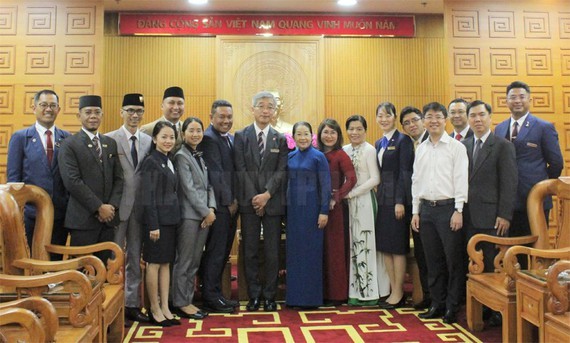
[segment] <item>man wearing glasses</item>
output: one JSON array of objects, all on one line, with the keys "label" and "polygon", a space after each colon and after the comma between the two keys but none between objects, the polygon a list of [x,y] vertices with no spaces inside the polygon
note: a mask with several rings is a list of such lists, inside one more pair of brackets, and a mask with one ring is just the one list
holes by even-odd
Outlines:
[{"label": "man wearing glasses", "polygon": [[[510,118],[497,125],[495,131],[496,135],[511,141],[515,146],[518,174],[518,185],[513,216],[509,231],[509,237],[530,235],[530,228],[526,206],[527,197],[530,190],[535,184],[542,180],[559,177],[563,168],[563,161],[557,133],[555,127],[550,123],[534,116],[529,111],[531,99],[530,87],[525,82],[513,81],[506,89],[507,105],[511,113]],[[544,202],[544,209],[547,220],[552,204],[552,197],[547,197]]]},{"label": "man wearing glasses", "polygon": [[432,303],[428,311],[419,315],[421,319],[443,318],[444,323],[456,323],[464,281],[464,263],[463,235],[461,231],[463,224],[463,208],[468,196],[468,169],[469,163],[465,146],[445,132],[447,113],[445,106],[434,101],[423,108],[424,122],[430,137],[417,147],[412,179],[412,215],[411,228],[419,233],[425,250],[428,269],[428,279]]},{"label": "man wearing glasses", "polygon": [[[260,308],[262,296],[264,298],[264,311],[276,311],[275,297],[277,289],[279,248],[281,232],[281,219],[285,212],[286,201],[285,197],[287,177],[286,172],[288,157],[288,151],[286,141],[284,136],[271,127],[270,122],[276,108],[276,101],[273,94],[269,92],[260,92],[254,96],[251,110],[255,119],[254,123],[236,132],[234,142],[234,154],[237,179],[237,195],[242,225],[241,232],[244,249],[244,263],[248,291],[249,301],[246,307],[247,311],[256,311]],[[263,224],[264,258],[264,268],[265,272],[264,285],[260,282],[259,273],[259,249],[261,228]]]},{"label": "man wearing glasses", "polygon": [[[68,233],[64,226],[65,213],[69,196],[63,184],[58,166],[57,158],[61,142],[71,134],[55,126],[55,121],[60,110],[57,94],[50,90],[41,90],[35,94],[32,108],[36,118],[36,123],[28,128],[15,132],[12,136],[9,143],[7,162],[7,182],[22,182],[42,187],[50,196],[54,206],[54,219],[52,237],[52,244],[65,245]],[[31,249],[34,230],[36,214],[35,206],[25,205],[24,218],[27,240]],[[52,259],[61,259],[61,255],[52,255]]]},{"label": "man wearing glasses", "polygon": [[142,240],[140,224],[136,219],[133,207],[137,190],[138,183],[135,178],[135,174],[146,153],[149,152],[152,140],[150,136],[141,133],[139,127],[144,115],[144,99],[142,94],[125,94],[120,112],[124,124],[118,129],[107,134],[116,141],[119,159],[123,170],[124,180],[121,202],[119,209],[120,222],[113,241],[124,249],[126,244],[125,298],[125,315],[127,319],[140,322],[149,322],[149,317],[140,311],[140,289],[141,277],[140,260],[142,249]]}]

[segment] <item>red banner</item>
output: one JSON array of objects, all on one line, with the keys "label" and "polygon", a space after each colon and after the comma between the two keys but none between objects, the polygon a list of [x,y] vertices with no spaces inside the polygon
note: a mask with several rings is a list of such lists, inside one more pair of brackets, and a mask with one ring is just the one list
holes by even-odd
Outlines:
[{"label": "red banner", "polygon": [[313,35],[336,36],[377,36],[400,37],[415,37],[415,16],[386,16],[382,15],[366,16],[312,15],[265,15],[261,14],[249,15],[214,15],[192,14],[142,14],[120,13],[119,18],[119,35],[183,35],[187,36],[244,35]]}]

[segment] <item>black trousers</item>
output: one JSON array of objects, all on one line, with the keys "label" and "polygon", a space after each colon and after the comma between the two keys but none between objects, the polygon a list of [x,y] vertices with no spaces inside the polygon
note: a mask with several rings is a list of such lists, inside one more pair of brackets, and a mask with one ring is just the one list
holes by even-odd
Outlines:
[{"label": "black trousers", "polygon": [[[262,296],[268,300],[274,300],[277,289],[278,274],[279,248],[281,232],[281,220],[282,216],[272,216],[267,214],[262,217],[257,216],[255,213],[241,213],[241,226],[242,243],[244,246],[244,264],[249,298],[258,298]],[[259,273],[259,252],[261,225],[263,223],[264,257],[264,286],[262,284]]]},{"label": "black trousers", "polygon": [[465,286],[464,263],[463,234],[462,230],[452,231],[450,227],[450,219],[455,209],[453,204],[432,207],[422,204],[420,208],[420,235],[425,252],[426,261],[428,268],[428,280],[432,302],[432,306],[454,311],[459,309],[462,290]]},{"label": "black trousers", "polygon": [[[83,246],[95,244],[101,242],[114,241],[115,229],[102,223],[99,226],[99,228],[87,230],[79,229],[69,229],[70,237],[70,246]],[[105,266],[107,265],[107,260],[112,257],[112,252],[107,250],[93,254],[97,257],[102,260]]]},{"label": "black trousers", "polygon": [[236,230],[236,222],[237,216],[232,218],[228,211],[216,211],[216,219],[210,228],[201,263],[203,290],[202,296],[205,302],[214,302],[222,296],[222,275],[231,250]]},{"label": "black trousers", "polygon": [[[51,243],[55,245],[65,245],[67,240],[68,230],[64,226],[64,218],[59,219],[55,219],[53,225]],[[24,220],[26,236],[30,250],[32,249],[33,236],[35,227],[36,219],[26,216],[25,215]],[[63,255],[58,254],[50,254],[50,258],[52,261],[61,260]]]},{"label": "black trousers", "polygon": [[418,268],[419,272],[420,282],[422,287],[423,295],[423,299],[426,300],[431,298],[430,295],[428,279],[428,269],[424,249],[421,239],[420,234],[412,229],[412,236],[414,244],[414,254]]},{"label": "black trousers", "polygon": [[[513,217],[508,234],[509,237],[517,237],[529,235],[531,234],[530,226],[527,211],[514,210]],[[528,267],[527,259],[519,256],[518,261],[521,266],[521,269],[527,269]],[[549,215],[550,209],[545,209],[544,212],[545,213],[546,225],[548,228],[549,220]],[[526,246],[530,246],[530,244]]]}]

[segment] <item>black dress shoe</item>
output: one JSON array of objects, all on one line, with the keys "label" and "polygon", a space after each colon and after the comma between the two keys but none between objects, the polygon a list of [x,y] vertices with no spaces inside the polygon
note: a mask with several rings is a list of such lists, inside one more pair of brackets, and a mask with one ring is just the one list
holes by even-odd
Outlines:
[{"label": "black dress shoe", "polygon": [[416,310],[429,308],[431,304],[431,299],[423,297],[425,298],[420,302],[413,305],[413,308],[416,309]]},{"label": "black dress shoe", "polygon": [[246,306],[247,311],[255,311],[259,310],[261,303],[259,298],[251,298]]},{"label": "black dress shoe", "polygon": [[275,301],[273,300],[265,300],[264,303],[264,311],[267,312],[273,312],[277,310],[277,306]]},{"label": "black dress shoe", "polygon": [[150,320],[148,316],[142,313],[140,309],[139,308],[129,307],[125,307],[125,317],[130,320],[145,323],[150,322]]},{"label": "black dress shoe", "polygon": [[202,307],[206,309],[208,312],[215,313],[233,313],[234,311],[234,307],[230,306],[228,306],[223,302],[220,300],[222,299],[218,299],[214,301],[206,301],[204,302]]},{"label": "black dress shoe", "polygon": [[167,319],[170,323],[173,326],[177,325],[181,325],[181,321],[180,320],[173,317],[174,318],[168,319],[167,317]]},{"label": "black dress shoe", "polygon": [[447,310],[444,315],[443,318],[443,322],[447,324],[451,324],[457,322],[457,316],[456,311],[451,310]]},{"label": "black dress shoe", "polygon": [[430,307],[428,311],[425,312],[418,315],[419,318],[424,319],[428,319],[441,318],[441,316],[445,313],[445,309],[433,306],[431,307]]},{"label": "black dress shoe", "polygon": [[234,300],[223,298],[225,297],[220,297],[220,299],[219,300],[227,306],[232,307],[237,307],[239,306],[239,302]]},{"label": "black dress shoe", "polygon": [[152,312],[149,311],[150,322],[156,325],[163,327],[171,327],[173,324],[167,319],[165,319],[161,321],[157,321],[154,317],[152,313]]},{"label": "black dress shoe", "polygon": [[494,310],[487,322],[489,326],[493,327],[497,327],[502,325],[502,316],[500,312],[496,312]]},{"label": "black dress shoe", "polygon": [[399,308],[405,306],[406,302],[406,298],[405,294],[404,294],[399,302],[392,304],[388,302],[384,302],[379,305],[380,309],[394,309]]}]

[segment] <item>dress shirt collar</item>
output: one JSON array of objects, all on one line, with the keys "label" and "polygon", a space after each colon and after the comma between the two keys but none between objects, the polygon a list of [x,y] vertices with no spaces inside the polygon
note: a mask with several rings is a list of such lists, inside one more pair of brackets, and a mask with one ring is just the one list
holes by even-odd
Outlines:
[{"label": "dress shirt collar", "polygon": [[462,138],[465,138],[467,135],[470,128],[469,124],[468,126],[467,124],[466,128],[465,128],[460,132],[456,132],[454,129],[453,134],[454,139],[456,135],[459,134],[460,134]]},{"label": "dress shirt collar", "polygon": [[136,131],[133,135],[124,125],[121,127],[127,138],[127,140],[130,140],[132,136],[135,136],[137,140],[138,141],[140,137],[139,135],[139,131],[138,127]]},{"label": "dress shirt collar", "polygon": [[520,129],[524,126],[523,125],[530,112],[527,112],[526,114],[517,120],[511,116],[511,121],[510,123],[511,131],[515,121],[518,122],[518,129],[520,133]]},{"label": "dress shirt collar", "polygon": [[94,134],[91,132],[82,127],[82,129],[88,136],[90,140],[93,140],[94,137],[97,136],[99,140],[99,137],[100,139],[98,132]]},{"label": "dress shirt collar", "polygon": [[[481,139],[482,143],[486,143],[485,142],[488,138],[491,132],[490,128],[480,139]],[[475,135],[475,134],[473,135],[474,147],[478,139]]]},{"label": "dress shirt collar", "polygon": [[387,140],[390,141],[394,134],[396,130],[395,127],[394,129],[386,133],[384,133],[383,137],[386,137]]},{"label": "dress shirt collar", "polygon": [[263,130],[257,126],[257,125],[254,121],[254,126],[256,134],[256,136],[258,136],[260,131],[263,131],[264,133],[264,139],[266,139],[268,135],[270,125],[267,125]]},{"label": "dress shirt collar", "polygon": [[444,132],[438,142],[439,143],[434,144],[431,139],[431,137],[430,135],[426,141],[427,141],[434,146],[435,146],[440,143],[443,143],[448,144],[450,140],[454,139],[449,135]]}]

